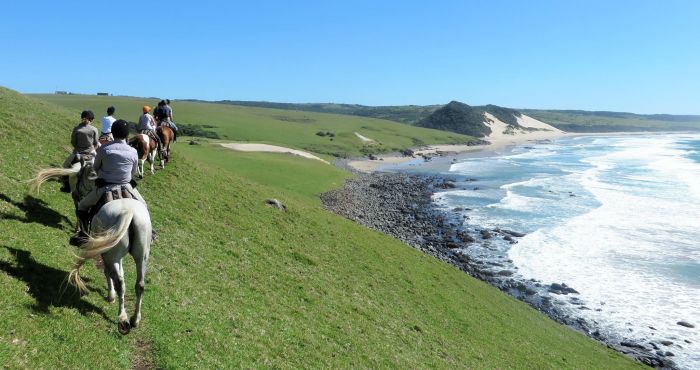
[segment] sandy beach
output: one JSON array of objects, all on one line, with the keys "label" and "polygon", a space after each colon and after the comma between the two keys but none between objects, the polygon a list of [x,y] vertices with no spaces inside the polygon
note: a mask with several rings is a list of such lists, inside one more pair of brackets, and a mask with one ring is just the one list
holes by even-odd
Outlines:
[{"label": "sandy beach", "polygon": [[571,135],[552,126],[525,115],[517,118],[519,125],[526,128],[525,130],[507,130],[508,125],[487,112],[485,116],[486,120],[485,124],[491,128],[492,133],[482,139],[491,143],[486,145],[468,145],[464,144],[450,145],[432,145],[413,149],[413,157],[395,153],[384,155],[378,155],[376,160],[364,159],[350,160],[348,165],[358,171],[367,173],[375,171],[381,167],[388,165],[394,165],[409,162],[424,156],[431,156],[477,152],[485,150],[496,150],[518,145],[545,140],[552,140]]}]

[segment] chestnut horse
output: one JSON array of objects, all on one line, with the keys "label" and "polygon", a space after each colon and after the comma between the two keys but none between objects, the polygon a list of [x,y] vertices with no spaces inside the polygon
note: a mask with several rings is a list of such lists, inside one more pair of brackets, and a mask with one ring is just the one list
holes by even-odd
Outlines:
[{"label": "chestnut horse", "polygon": [[140,178],[144,178],[144,166],[146,159],[150,164],[150,173],[154,175],[154,167],[155,155],[159,147],[158,142],[145,134],[139,134],[129,139],[129,145],[135,148],[139,159],[138,174]]},{"label": "chestnut horse", "polygon": [[162,146],[160,150],[160,163],[162,169],[165,165],[169,160],[170,152],[170,146],[174,139],[174,134],[171,128],[164,124],[161,124],[157,127],[156,132],[161,141]]}]

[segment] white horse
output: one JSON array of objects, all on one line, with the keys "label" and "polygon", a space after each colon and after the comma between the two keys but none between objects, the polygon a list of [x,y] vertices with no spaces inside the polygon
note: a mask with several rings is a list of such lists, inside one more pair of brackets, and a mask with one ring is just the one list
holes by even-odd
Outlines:
[{"label": "white horse", "polygon": [[[136,327],[140,324],[142,299],[145,287],[145,277],[150,249],[152,229],[150,216],[146,206],[137,200],[128,198],[115,200],[105,204],[93,218],[89,235],[73,268],[69,273],[68,281],[83,293],[88,291],[79,273],[81,268],[86,261],[101,255],[104,263],[104,272],[107,282],[108,300],[112,302],[119,297],[118,329],[121,334],[128,334],[132,327]],[[87,192],[88,185],[81,191],[80,184],[90,184],[94,188],[94,180],[88,171],[74,172],[74,169],[48,169],[40,171],[32,181],[32,189],[38,191],[42,183],[52,177],[68,175],[77,178],[70,183],[79,187],[73,189],[73,194],[77,194],[81,199]],[[137,276],[135,288],[136,292],[136,303],[134,315],[129,320],[124,305],[125,286],[122,259],[127,253],[131,254],[136,264]],[[81,176],[76,176],[80,172]]]}]

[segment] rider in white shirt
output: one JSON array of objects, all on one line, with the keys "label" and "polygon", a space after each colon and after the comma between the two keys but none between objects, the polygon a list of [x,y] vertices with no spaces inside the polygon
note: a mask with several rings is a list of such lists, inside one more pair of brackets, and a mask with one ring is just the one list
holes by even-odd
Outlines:
[{"label": "rider in white shirt", "polygon": [[115,107],[111,106],[107,108],[107,116],[101,118],[102,125],[101,136],[101,141],[105,137],[107,137],[106,141],[112,141],[113,137],[111,133],[111,129],[112,125],[116,120],[113,116],[115,112]]},{"label": "rider in white shirt", "polygon": [[102,120],[102,134],[111,134],[111,129],[112,125],[116,120],[113,116],[115,111],[115,107],[111,106],[107,108],[107,116],[103,117]]}]

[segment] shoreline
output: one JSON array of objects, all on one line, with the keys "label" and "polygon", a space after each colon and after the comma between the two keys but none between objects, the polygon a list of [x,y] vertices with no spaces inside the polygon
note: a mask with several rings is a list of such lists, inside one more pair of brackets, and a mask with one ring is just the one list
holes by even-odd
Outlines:
[{"label": "shoreline", "polygon": [[[348,180],[343,188],[323,194],[322,201],[326,208],[349,219],[398,239],[421,251],[453,265],[472,276],[488,283],[517,299],[524,302],[553,319],[647,365],[657,368],[675,368],[675,364],[669,357],[658,353],[661,343],[648,343],[625,337],[625,333],[602,334],[595,323],[576,316],[576,309],[582,310],[587,309],[584,302],[576,297],[579,292],[563,283],[544,284],[534,280],[527,280],[517,275],[517,268],[504,254],[500,260],[478,257],[473,252],[483,248],[494,250],[494,243],[517,243],[517,239],[523,235],[516,231],[506,230],[492,230],[478,227],[467,230],[458,211],[442,209],[432,201],[432,196],[441,191],[463,188],[467,189],[472,179],[457,176],[427,175],[411,172],[378,172],[379,166],[390,167],[390,163],[382,163],[367,173],[353,166],[357,175],[352,179]],[[487,146],[460,153],[472,156],[476,154],[493,155],[498,151],[511,149],[516,145],[502,145],[497,148]],[[417,158],[407,158],[394,166],[400,169],[409,161],[427,162],[431,159]],[[459,153],[442,154],[438,165],[453,163],[449,159]],[[559,135],[559,137],[582,136],[579,134]]]},{"label": "shoreline", "polygon": [[378,171],[384,168],[402,165],[414,161],[418,163],[429,161],[433,158],[469,154],[474,154],[482,153],[486,156],[498,151],[508,150],[516,146],[530,143],[534,144],[539,142],[555,140],[566,137],[577,136],[581,134],[558,131],[537,131],[524,134],[516,134],[510,135],[504,134],[494,135],[481,139],[475,144],[450,144],[428,145],[407,150],[402,153],[391,153],[363,158],[348,159],[346,165],[358,172],[367,173]]}]

